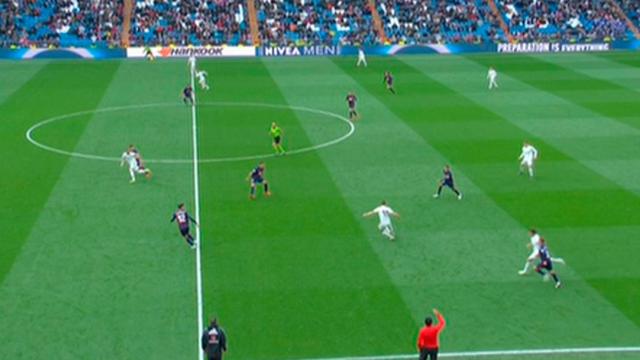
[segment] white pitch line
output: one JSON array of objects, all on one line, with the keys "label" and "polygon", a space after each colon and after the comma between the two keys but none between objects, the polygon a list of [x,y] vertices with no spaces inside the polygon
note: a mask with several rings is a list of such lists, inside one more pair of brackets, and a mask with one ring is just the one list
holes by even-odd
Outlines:
[{"label": "white pitch line", "polygon": [[199,197],[199,171],[198,152],[197,129],[196,104],[195,81],[195,72],[194,67],[190,67],[190,78],[192,90],[193,103],[191,107],[192,122],[193,164],[194,193],[195,203],[195,217],[197,225],[195,230],[196,234],[196,280],[197,302],[197,342],[198,360],[204,360],[204,354],[200,347],[201,345],[201,333],[204,329],[203,318],[203,296],[202,277],[201,254],[200,210]]},{"label": "white pitch line", "polygon": [[[560,354],[577,354],[600,353],[619,353],[640,352],[640,346],[634,347],[603,347],[581,348],[538,349],[514,350],[478,351],[441,353],[437,357],[448,358],[472,358],[510,356],[549,355]],[[301,360],[396,360],[417,359],[419,354],[400,354],[398,355],[364,356],[325,358],[320,358],[298,359]]]},{"label": "white pitch line", "polygon": [[[83,159],[116,162],[121,162],[121,157],[95,155],[59,149],[42,143],[36,140],[33,135],[34,131],[50,123],[84,115],[132,109],[158,107],[167,107],[176,106],[176,103],[157,103],[155,104],[149,104],[122,106],[77,112],[58,116],[46,119],[31,126],[27,131],[25,135],[27,140],[32,144],[44,150],[62,155]],[[337,119],[347,124],[349,128],[347,133],[335,139],[322,143],[303,148],[289,150],[287,154],[291,155],[300,154],[317,150],[332,146],[344,141],[355,133],[355,127],[351,121],[343,116],[331,112],[307,107],[277,104],[245,102],[204,102],[197,105],[202,106],[230,106],[261,107],[281,109],[288,109],[318,114]],[[214,158],[198,158],[199,163],[212,163],[241,161],[265,159],[277,156],[272,152],[267,154]],[[146,158],[145,163],[178,164],[189,164],[193,162],[193,159],[160,159]]]}]

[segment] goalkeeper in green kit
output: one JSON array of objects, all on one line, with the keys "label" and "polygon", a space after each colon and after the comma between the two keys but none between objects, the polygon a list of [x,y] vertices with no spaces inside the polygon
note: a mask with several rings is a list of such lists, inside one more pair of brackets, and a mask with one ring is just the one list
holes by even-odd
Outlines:
[{"label": "goalkeeper in green kit", "polygon": [[273,122],[272,124],[269,132],[273,140],[272,146],[273,146],[276,155],[284,155],[285,151],[282,144],[282,129],[275,123],[277,122]]}]

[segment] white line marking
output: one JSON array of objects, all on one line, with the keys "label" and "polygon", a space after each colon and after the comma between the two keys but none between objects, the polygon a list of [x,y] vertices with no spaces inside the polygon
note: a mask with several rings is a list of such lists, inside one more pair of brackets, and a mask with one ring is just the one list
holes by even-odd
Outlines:
[{"label": "white line marking", "polygon": [[[184,106],[180,104],[170,103],[158,103],[154,104],[150,104],[123,106],[83,111],[62,115],[43,120],[35,124],[28,129],[25,135],[28,141],[34,145],[44,150],[63,155],[91,160],[107,161],[118,162],[122,160],[118,157],[112,157],[74,152],[56,148],[42,143],[34,139],[33,132],[37,129],[53,122],[90,114],[119,111],[133,109],[157,107],[167,107]],[[355,133],[355,127],[351,121],[345,117],[337,114],[322,110],[300,106],[245,102],[205,102],[197,105],[202,106],[236,106],[259,107],[282,109],[288,109],[318,114],[337,119],[346,123],[349,128],[348,132],[340,137],[326,142],[308,147],[286,151],[288,155],[300,154],[325,148],[339,143],[344,141]],[[267,154],[244,156],[201,159],[197,159],[201,163],[208,163],[229,162],[264,159],[276,156],[272,152]],[[148,163],[179,164],[185,164],[192,163],[194,159],[144,159]]]},{"label": "white line marking", "polygon": [[[570,348],[548,349],[509,350],[483,351],[457,352],[441,353],[437,357],[448,358],[467,358],[511,356],[545,355],[564,354],[577,354],[600,353],[619,353],[640,352],[640,347],[595,347],[591,348]],[[400,355],[364,356],[325,358],[320,358],[298,359],[301,360],[394,360],[417,359],[419,354],[402,354]]]},{"label": "white line marking", "polygon": [[194,189],[195,207],[196,231],[196,273],[197,307],[197,326],[198,326],[196,338],[197,342],[198,360],[204,360],[204,353],[201,349],[201,333],[204,329],[203,318],[203,294],[202,279],[201,256],[200,206],[199,201],[199,171],[198,152],[197,129],[195,78],[195,66],[191,65],[190,73],[193,101],[193,105],[191,106],[193,155],[193,169]]}]

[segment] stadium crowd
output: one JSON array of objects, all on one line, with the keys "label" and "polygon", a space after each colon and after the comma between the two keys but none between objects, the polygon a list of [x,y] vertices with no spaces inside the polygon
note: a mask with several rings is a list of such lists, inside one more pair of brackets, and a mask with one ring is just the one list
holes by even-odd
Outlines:
[{"label": "stadium crowd", "polygon": [[499,21],[492,13],[486,0],[473,1],[457,0],[435,1],[405,0],[383,0],[378,2],[378,11],[384,21],[385,32],[391,43],[409,44],[430,43],[458,43],[462,42],[471,43],[479,43],[485,41],[504,41],[504,34],[499,25]]},{"label": "stadium crowd", "polygon": [[114,46],[120,43],[123,4],[123,0],[112,0],[106,1],[88,0],[7,0],[0,2],[0,43],[1,47],[20,46],[24,47],[33,46],[47,47],[52,46]]},{"label": "stadium crowd", "polygon": [[137,0],[133,16],[130,35],[130,44],[135,45],[167,45],[171,44],[182,45],[218,45],[222,44],[237,45],[251,43],[249,32],[248,17],[244,0]]},{"label": "stadium crowd", "polygon": [[256,6],[261,44],[276,46],[320,44],[327,45],[350,45],[373,44],[378,43],[378,37],[374,28],[371,10],[366,0],[326,0],[290,0],[286,1],[276,0],[256,0]]},{"label": "stadium crowd", "polygon": [[[258,28],[258,37],[263,45],[272,46],[305,45],[379,45],[383,40],[374,25],[374,11],[380,15],[388,43],[396,44],[505,42],[511,38],[519,42],[542,41],[558,41],[573,42],[622,40],[632,38],[633,33],[616,7],[609,0],[495,0],[500,15],[493,11],[487,0],[377,0],[373,10],[368,0],[254,0]],[[124,0],[0,0],[0,47],[59,46],[116,46],[120,44],[123,28]],[[130,45],[221,45],[252,45],[249,16],[248,0],[134,0],[129,35]],[[640,27],[640,2],[636,0],[618,0],[617,4],[632,22]],[[509,34],[504,33],[501,20],[509,27]]]},{"label": "stadium crowd", "polygon": [[511,31],[511,35],[518,41],[556,41],[579,42],[585,41],[625,39],[630,35],[624,20],[619,17],[610,3],[604,0],[552,0],[548,1],[530,0],[498,0],[504,17]]}]

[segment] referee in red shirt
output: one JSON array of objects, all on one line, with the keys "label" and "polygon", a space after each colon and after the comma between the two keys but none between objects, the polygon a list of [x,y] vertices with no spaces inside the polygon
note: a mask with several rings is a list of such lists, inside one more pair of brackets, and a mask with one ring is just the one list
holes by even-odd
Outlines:
[{"label": "referee in red shirt", "polygon": [[439,334],[444,328],[446,324],[445,320],[441,313],[437,309],[433,309],[433,313],[437,317],[438,323],[437,325],[433,325],[433,318],[430,316],[426,317],[425,321],[425,325],[420,331],[417,342],[417,346],[420,353],[419,359],[422,360],[437,360],[439,348]]}]

